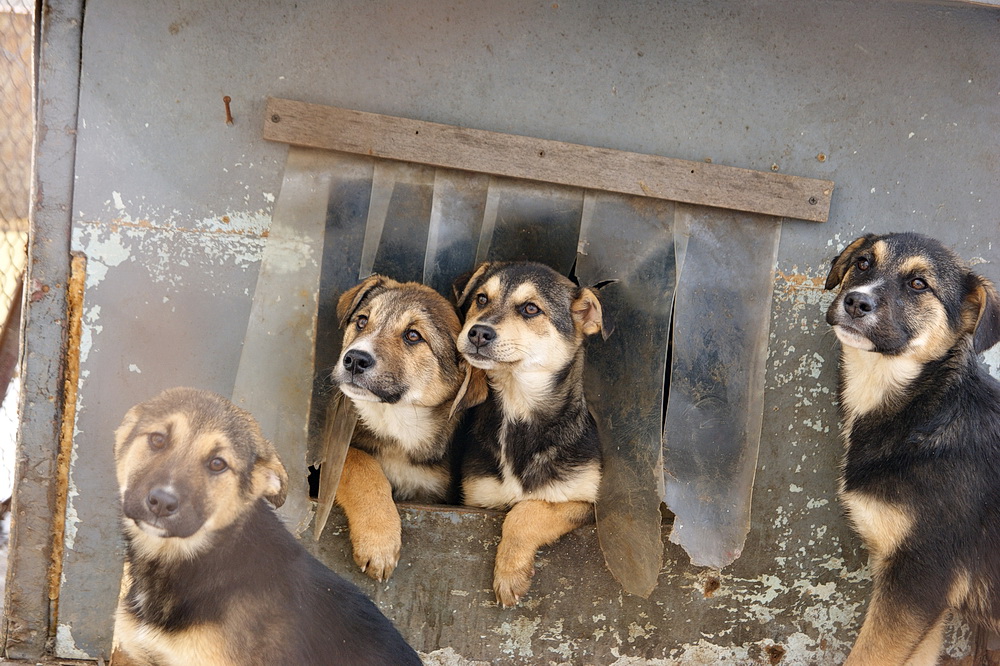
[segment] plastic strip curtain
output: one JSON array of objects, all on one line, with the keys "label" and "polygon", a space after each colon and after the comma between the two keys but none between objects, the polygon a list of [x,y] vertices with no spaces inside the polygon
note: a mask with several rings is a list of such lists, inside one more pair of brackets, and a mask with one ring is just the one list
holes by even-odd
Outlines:
[{"label": "plastic strip curtain", "polygon": [[[335,312],[338,295],[371,272],[423,282],[448,295],[455,278],[485,260],[531,260],[545,262],[567,275],[574,269],[583,286],[616,280],[599,291],[612,336],[588,341],[587,392],[605,441],[605,478],[598,507],[598,532],[609,568],[629,592],[646,595],[653,589],[661,565],[660,502],[665,500],[676,515],[672,538],[687,550],[695,564],[723,567],[739,555],[749,522],[749,504],[760,431],[763,367],[769,318],[771,278],[780,226],[776,219],[566,187],[292,148],[263,263],[244,355],[262,381],[257,391],[272,403],[261,407],[284,421],[295,420],[309,399],[286,390],[293,385],[309,387],[315,374],[313,434],[332,393],[326,378],[338,355],[341,337]],[[308,256],[322,256],[322,274],[317,276],[312,267],[283,274],[277,253],[288,231],[309,237]],[[300,316],[293,331],[292,294],[314,293],[319,293],[314,367],[308,346],[310,322]],[[664,382],[673,303],[676,307],[668,404],[664,428]],[[281,453],[294,467],[303,438],[294,435]],[[264,329],[288,331],[280,343],[269,334],[266,345],[252,342]],[[312,450],[305,457],[312,464],[323,454],[335,466],[343,456]],[[682,270],[675,295],[675,253]],[[280,360],[294,351],[298,361]],[[302,263],[294,253],[284,261]]]},{"label": "plastic strip curtain", "polygon": [[664,500],[675,515],[670,541],[682,545],[695,565],[722,568],[740,556],[750,524],[750,505],[761,431],[765,366],[774,270],[781,225],[778,218],[678,205],[675,229],[680,276],[676,293],[671,375],[664,431],[666,484]]}]

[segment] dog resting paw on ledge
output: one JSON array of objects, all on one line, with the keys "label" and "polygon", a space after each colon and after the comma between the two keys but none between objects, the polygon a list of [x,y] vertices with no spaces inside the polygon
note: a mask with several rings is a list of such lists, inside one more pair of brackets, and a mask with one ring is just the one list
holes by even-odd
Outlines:
[{"label": "dog resting paw on ledge", "polygon": [[488,398],[473,411],[471,435],[462,464],[462,487],[464,502],[472,506],[510,509],[504,521],[494,569],[494,589],[499,605],[512,607],[529,588],[537,550],[591,519],[601,479],[602,459],[596,424],[587,407],[583,386],[586,337],[603,331],[602,307],[594,290],[580,287],[547,266],[528,262],[485,263],[455,283],[456,302],[464,313],[464,324],[457,347],[468,363],[485,374],[489,385]]}]

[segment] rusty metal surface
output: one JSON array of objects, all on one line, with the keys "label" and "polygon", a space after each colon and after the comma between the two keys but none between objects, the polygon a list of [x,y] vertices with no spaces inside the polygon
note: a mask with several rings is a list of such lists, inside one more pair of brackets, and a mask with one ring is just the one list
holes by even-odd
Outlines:
[{"label": "rusty metal surface", "polygon": [[647,599],[622,593],[619,584],[605,567],[593,526],[581,528],[539,552],[531,591],[517,608],[499,609],[492,591],[492,559],[500,533],[502,513],[457,509],[402,506],[403,548],[400,563],[389,582],[379,584],[360,573],[352,561],[344,514],[335,509],[315,553],[373,598],[415,648],[434,657],[444,654],[460,655],[462,660],[519,665],[548,664],[721,664],[769,664],[773,655],[795,654],[793,663],[836,664],[846,658],[845,644],[826,628],[849,614],[858,601],[836,594],[840,571],[826,570],[807,585],[795,587],[791,578],[763,575],[740,562],[720,576],[689,565],[687,554],[666,539],[670,524],[663,525],[663,571],[659,585]]}]

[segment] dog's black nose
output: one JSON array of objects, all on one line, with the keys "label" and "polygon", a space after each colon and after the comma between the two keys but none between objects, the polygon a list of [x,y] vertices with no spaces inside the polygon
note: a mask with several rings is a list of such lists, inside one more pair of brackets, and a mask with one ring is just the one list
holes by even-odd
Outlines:
[{"label": "dog's black nose", "polygon": [[496,330],[489,326],[480,324],[471,327],[468,334],[470,340],[475,347],[479,348],[487,345],[493,341],[496,337]]},{"label": "dog's black nose", "polygon": [[177,512],[179,505],[179,500],[177,496],[162,488],[155,488],[147,495],[146,502],[149,510],[156,516],[161,518],[169,516]]},{"label": "dog's black nose", "polygon": [[845,311],[854,319],[860,319],[873,311],[875,307],[875,301],[872,296],[866,293],[858,291],[854,291],[845,295],[843,303]]},{"label": "dog's black nose", "polygon": [[354,375],[363,373],[375,364],[375,358],[367,352],[360,350],[354,349],[349,351],[344,355],[343,364],[345,369]]}]

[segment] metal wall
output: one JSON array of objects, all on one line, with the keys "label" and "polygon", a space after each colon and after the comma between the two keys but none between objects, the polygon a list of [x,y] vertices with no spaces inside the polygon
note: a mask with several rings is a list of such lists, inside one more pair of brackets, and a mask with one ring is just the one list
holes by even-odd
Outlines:
[{"label": "metal wall", "polygon": [[[821,289],[829,261],[850,239],[866,231],[915,230],[939,236],[995,280],[1000,280],[1000,247],[994,243],[1000,199],[1000,39],[1000,9],[918,2],[792,0],[598,3],[538,2],[161,2],[95,1],[83,13],[76,151],[62,158],[73,167],[72,248],[87,255],[79,391],[69,480],[64,563],[58,606],[56,653],[68,657],[107,654],[121,557],[111,453],[111,431],[131,404],[177,383],[231,393],[260,258],[287,148],[260,140],[264,99],[269,95],[510,133],[833,180],[836,184],[829,223],[784,222],[775,276],[763,429],[754,496],[752,529],[740,560],[717,575],[690,566],[682,550],[668,543],[660,585],[649,600],[624,596],[604,568],[592,534],[584,530],[544,553],[528,602],[503,612],[489,602],[489,563],[500,526],[490,515],[406,512],[402,566],[390,582],[379,586],[355,574],[342,534],[320,544],[330,566],[349,574],[380,602],[419,649],[474,659],[508,658],[511,663],[628,662],[628,657],[683,662],[839,663],[854,639],[868,593],[866,558],[834,498],[840,452],[834,396],[836,345],[821,316],[829,299]],[[953,655],[968,650],[967,630],[957,624],[948,638]],[[47,95],[75,97],[74,82],[54,79]],[[10,610],[22,624],[41,621],[15,599]],[[60,325],[53,317],[29,324],[28,338]],[[234,124],[226,125],[222,96],[231,96]]]}]

